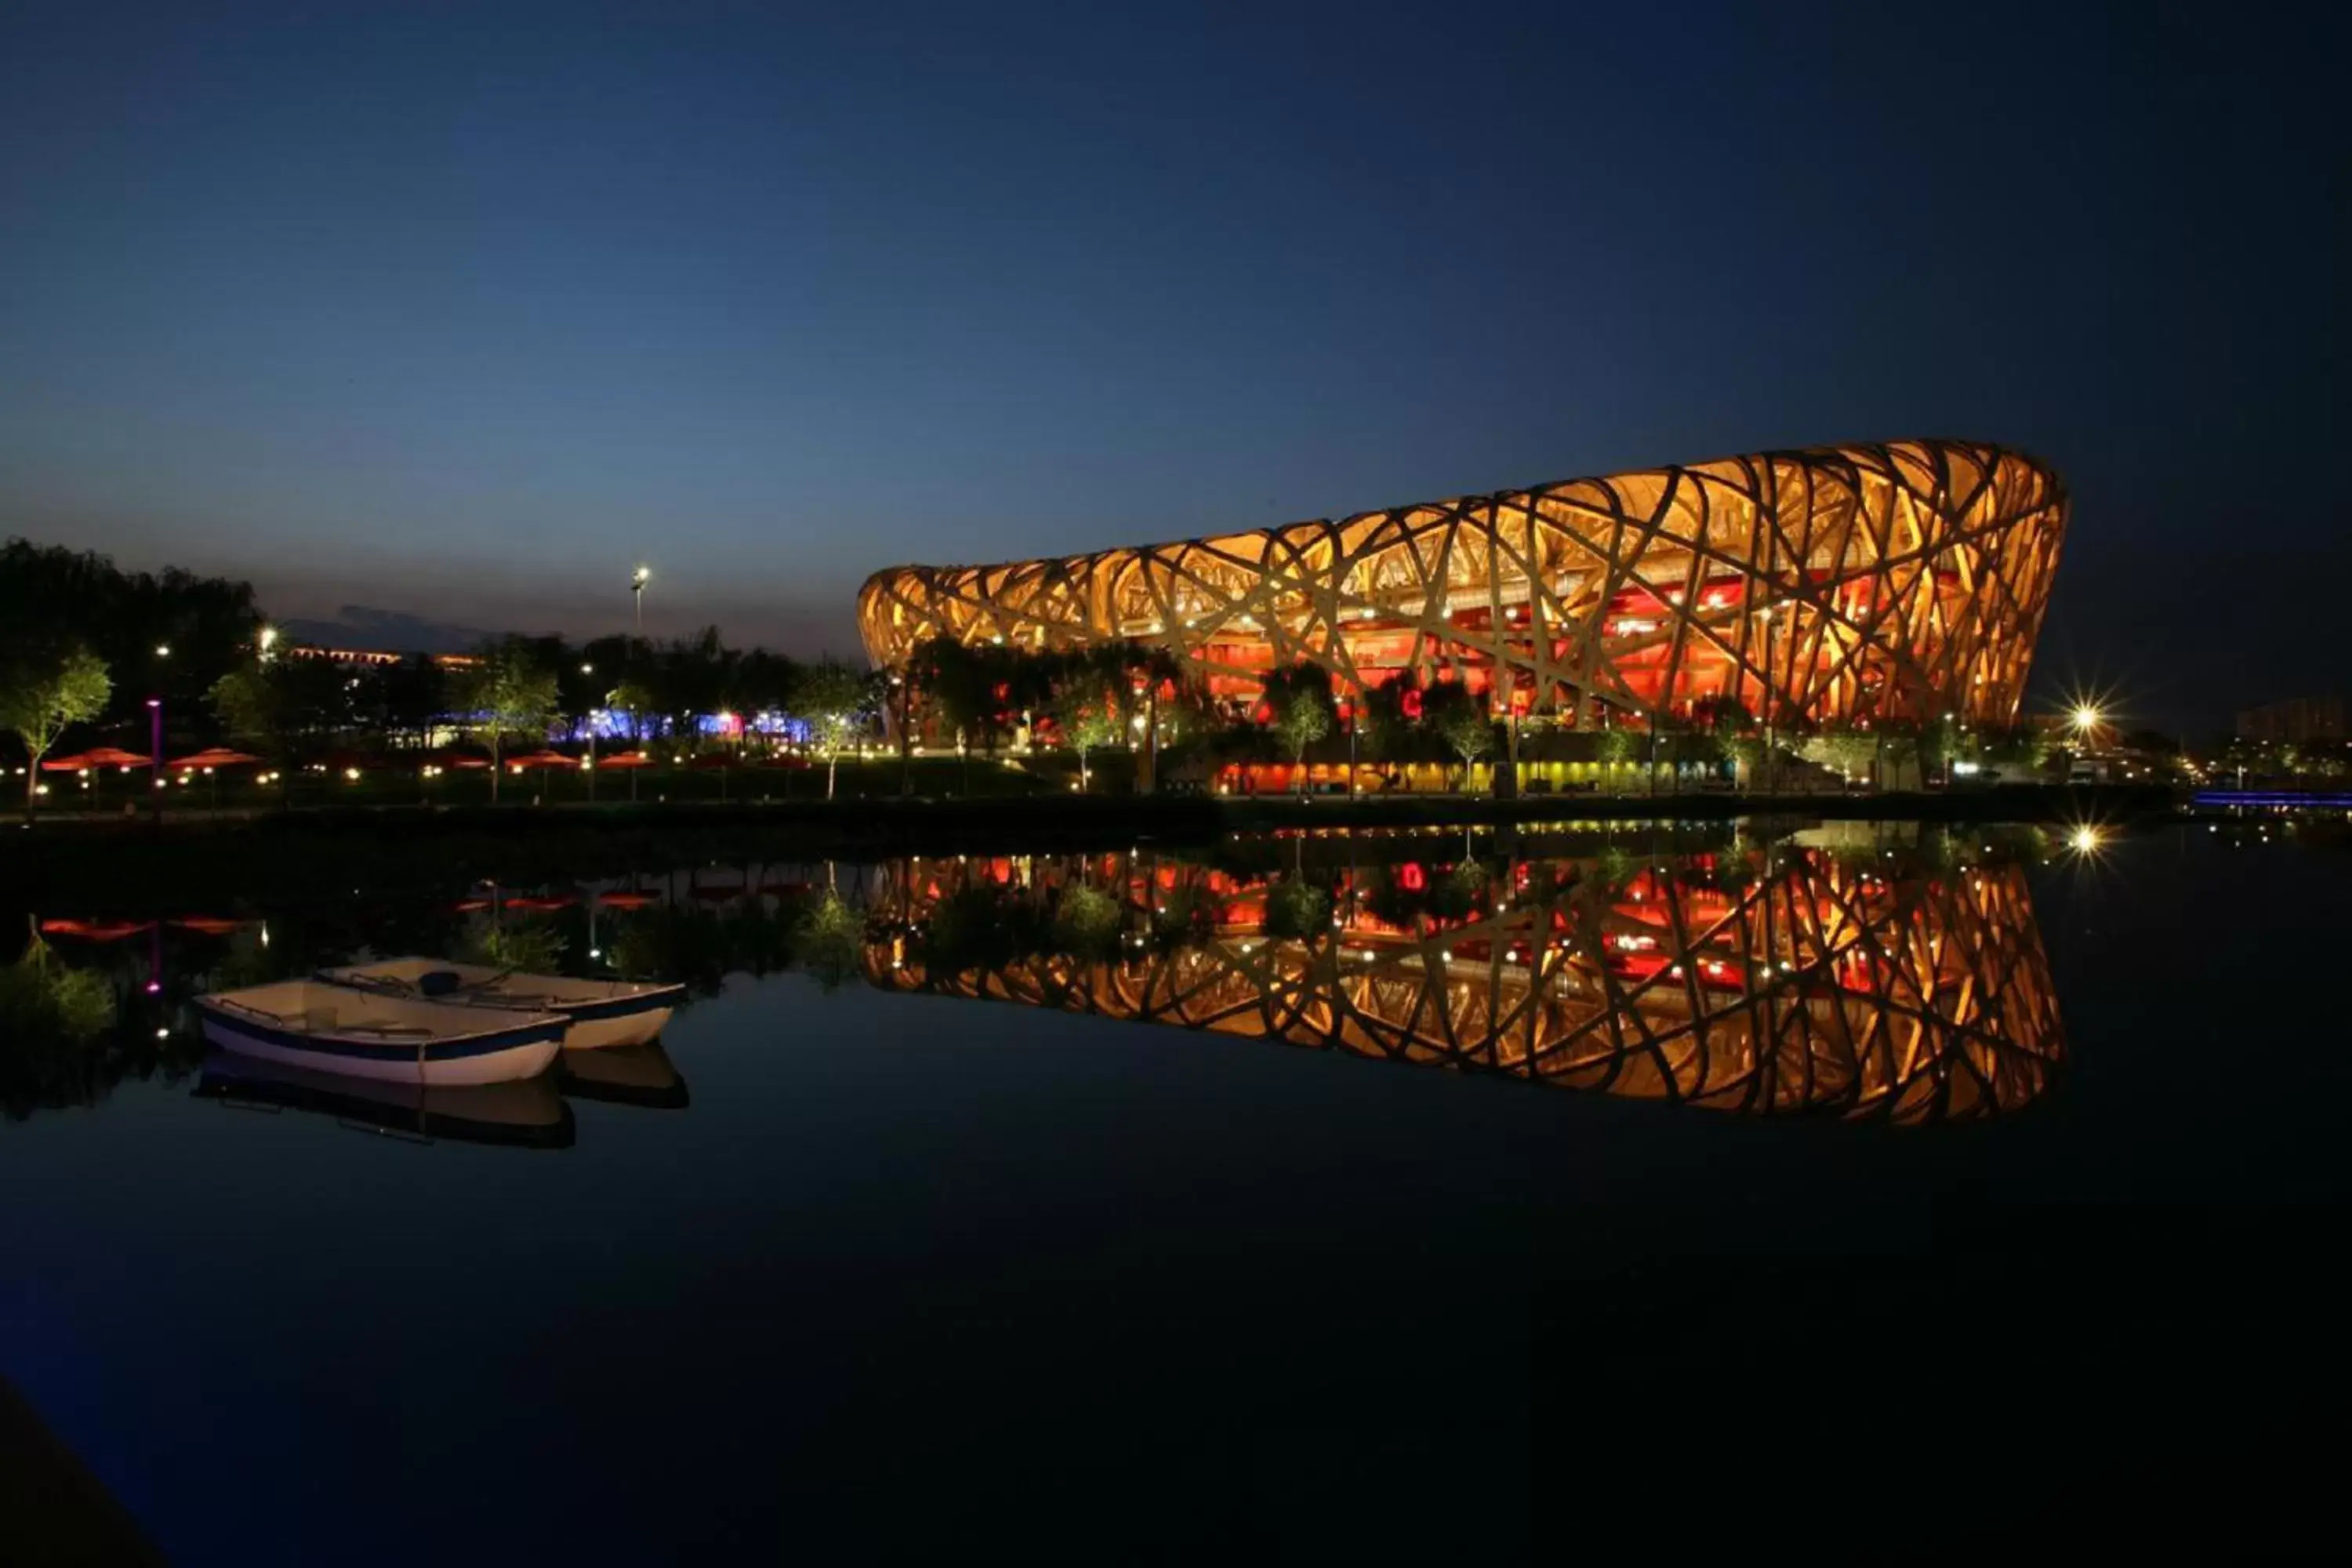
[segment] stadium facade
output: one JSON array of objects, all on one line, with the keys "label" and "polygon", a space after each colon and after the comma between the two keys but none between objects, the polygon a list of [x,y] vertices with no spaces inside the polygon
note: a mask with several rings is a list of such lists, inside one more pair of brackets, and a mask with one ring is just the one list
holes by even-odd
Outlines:
[{"label": "stadium facade", "polygon": [[1549,713],[1578,727],[1689,715],[1696,706],[1728,700],[1770,722],[1826,725],[1958,714],[1976,723],[2015,721],[2056,567],[2069,503],[2057,474],[2035,459],[1985,443],[1930,439],[1768,453],[1559,483],[1172,543],[988,566],[903,566],[877,573],[860,591],[859,628],[871,658],[894,667],[933,636],[1031,649],[1066,649],[1126,637],[1162,644],[1194,662],[1212,693],[1245,699],[1272,668],[1305,659],[1324,665],[1343,694],[1413,672],[1423,682],[1455,679],[1490,695],[1497,712]]}]

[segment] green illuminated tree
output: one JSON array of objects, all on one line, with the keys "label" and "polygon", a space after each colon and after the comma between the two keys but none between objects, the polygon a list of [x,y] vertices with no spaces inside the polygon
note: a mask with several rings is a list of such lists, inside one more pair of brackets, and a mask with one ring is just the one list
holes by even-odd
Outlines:
[{"label": "green illuminated tree", "polygon": [[1469,769],[1495,750],[1497,726],[1483,696],[1471,692],[1460,679],[1436,684],[1424,694],[1424,722],[1463,763],[1464,786],[1467,788]]},{"label": "green illuminated tree", "polygon": [[476,665],[463,672],[456,684],[457,708],[487,739],[491,752],[491,804],[498,803],[503,737],[509,733],[535,734],[541,745],[558,712],[559,689],[557,676],[529,640],[512,637],[484,648]]},{"label": "green illuminated tree", "polygon": [[854,745],[866,731],[876,706],[874,679],[868,671],[828,655],[799,668],[794,679],[792,705],[794,714],[808,723],[814,745],[828,761],[827,800],[834,798],[839,755]]},{"label": "green illuminated tree", "polygon": [[41,762],[68,725],[93,719],[103,710],[111,686],[106,664],[85,647],[74,644],[50,652],[26,650],[0,664],[0,726],[16,733],[27,751],[26,808],[29,815],[36,801]]},{"label": "green illuminated tree", "polygon": [[[1336,724],[1336,710],[1331,692],[1329,672],[1320,665],[1304,662],[1274,671],[1266,680],[1263,697],[1271,711],[1270,731],[1290,750],[1295,766],[1303,763],[1305,750],[1331,733]],[[1299,788],[1304,794],[1305,777],[1303,767],[1299,769]]]}]

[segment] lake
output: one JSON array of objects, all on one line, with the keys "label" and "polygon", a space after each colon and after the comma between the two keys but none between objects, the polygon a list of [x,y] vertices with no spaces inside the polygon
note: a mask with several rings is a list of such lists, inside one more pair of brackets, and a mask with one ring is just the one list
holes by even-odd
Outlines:
[{"label": "lake", "polygon": [[[1297,834],[1216,847],[812,866],[659,867],[589,885],[451,888],[441,900],[254,909],[198,890],[168,910],[35,910],[12,986],[108,1015],[90,1036],[5,1042],[0,1371],[175,1563],[834,1561],[932,1549],[1118,1560],[1416,1545],[1483,1557],[1612,1541],[2007,1545],[2054,1527],[2105,1543],[2312,1544],[2332,1509],[2347,1377],[2345,1028],[2333,997],[2351,903],[2344,824],[2273,816],[2073,839],[2032,828],[1792,824]],[[499,1090],[384,1096],[205,1060],[186,997],[354,956],[416,952],[687,980],[697,994],[660,1042]]]}]

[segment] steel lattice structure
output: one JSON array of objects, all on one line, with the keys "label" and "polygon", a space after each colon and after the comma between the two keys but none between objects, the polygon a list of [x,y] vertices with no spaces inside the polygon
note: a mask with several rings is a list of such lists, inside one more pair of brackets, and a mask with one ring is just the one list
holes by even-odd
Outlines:
[{"label": "steel lattice structure", "polygon": [[1204,889],[1221,898],[1227,918],[1210,941],[1156,947],[1142,937],[1127,959],[1107,962],[1049,951],[981,968],[927,967],[920,931],[941,902],[990,867],[902,861],[887,868],[881,907],[898,921],[866,950],[866,978],[882,988],[1003,1001],[1413,1062],[1490,1071],[1579,1089],[1757,1114],[1810,1113],[1911,1123],[1989,1117],[2035,1100],[2052,1083],[2065,1054],[2056,1005],[2022,870],[2012,863],[1888,877],[1814,850],[1777,850],[1758,877],[1720,889],[1648,869],[1619,886],[1604,886],[1594,862],[1547,862],[1546,892],[1482,908],[1466,921],[1402,927],[1347,910],[1329,941],[1269,940],[1246,888],[1217,889],[1201,868],[1066,862],[1040,873],[1027,896],[1050,901],[1058,887],[1079,878],[1123,898],[1130,929],[1149,931],[1153,910]]},{"label": "steel lattice structure", "polygon": [[1343,692],[1416,669],[1425,680],[1455,671],[1501,703],[1596,722],[1595,705],[1646,717],[1728,697],[1760,717],[1824,725],[1958,712],[1978,722],[2014,721],[2057,562],[2068,502],[2057,475],[2033,459],[1982,443],[1918,440],[1736,458],[1381,510],[1182,542],[991,566],[892,568],[869,578],[858,599],[861,637],[877,664],[896,665],[929,637],[1058,650],[1126,637],[1160,642],[1194,660],[1214,690],[1251,692],[1268,668],[1307,659],[1325,665]]}]

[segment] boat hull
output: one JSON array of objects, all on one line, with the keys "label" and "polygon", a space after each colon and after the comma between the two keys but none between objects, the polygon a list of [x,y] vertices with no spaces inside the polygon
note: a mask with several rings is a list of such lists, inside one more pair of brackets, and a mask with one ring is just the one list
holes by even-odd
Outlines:
[{"label": "boat hull", "polygon": [[206,1041],[224,1050],[315,1071],[382,1081],[453,1087],[493,1084],[534,1077],[551,1067],[562,1047],[551,1029],[512,1041],[467,1042],[461,1052],[430,1043],[421,1050],[415,1047],[361,1047],[311,1039],[206,1010],[202,1022]]},{"label": "boat hull", "polygon": [[675,1009],[664,1005],[644,1010],[602,1017],[569,1016],[563,1048],[569,1051],[641,1046],[657,1039]]}]

